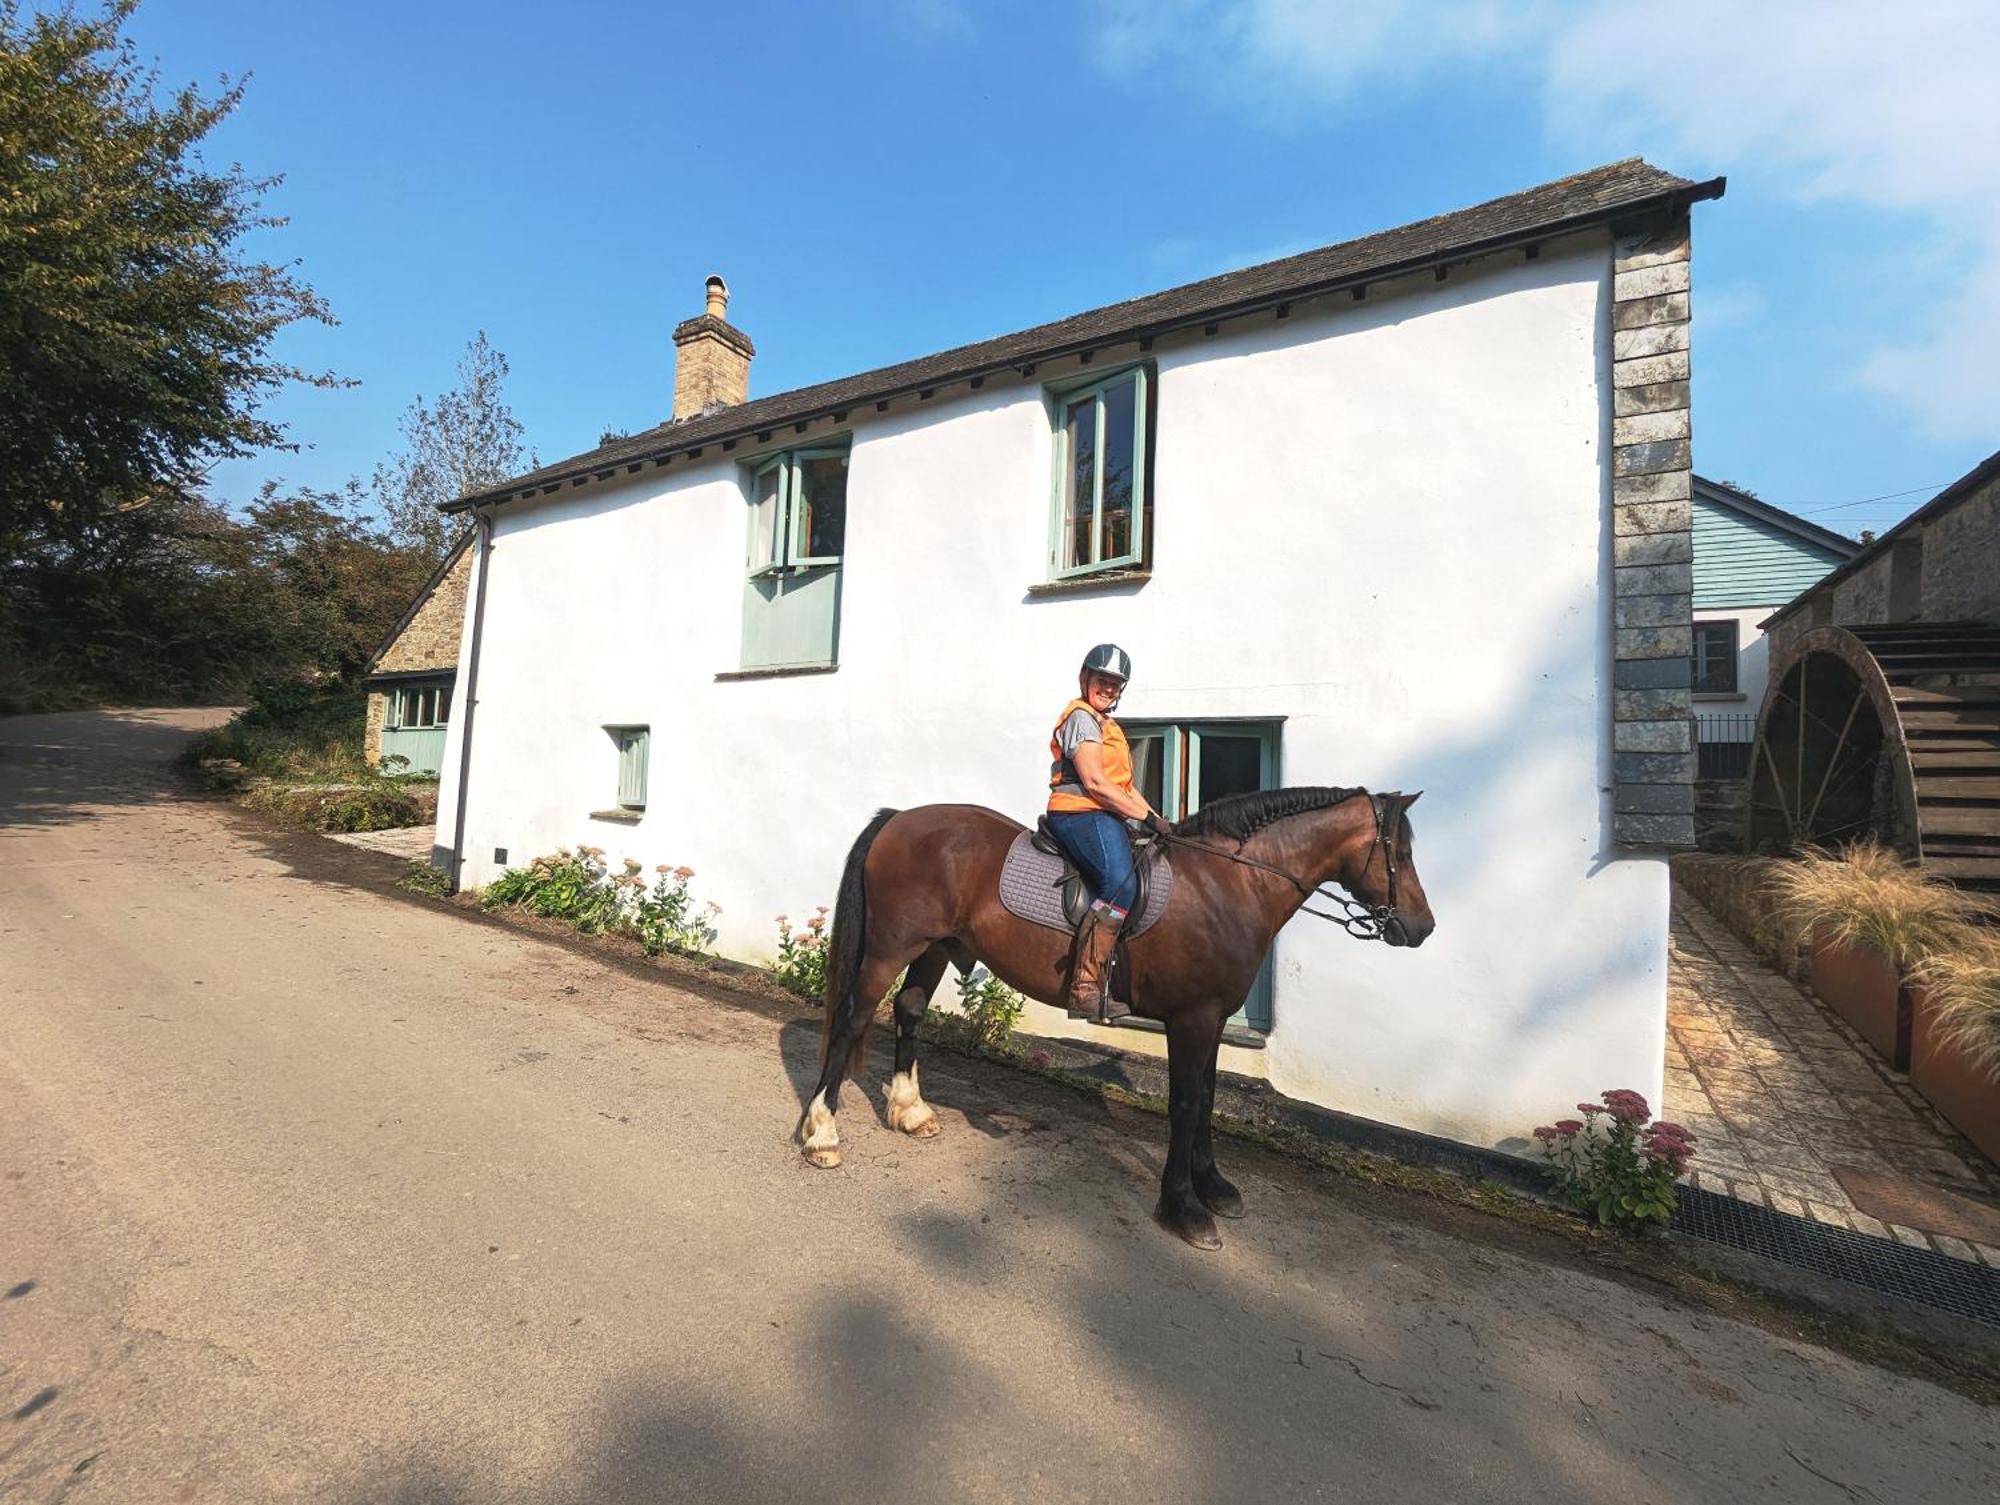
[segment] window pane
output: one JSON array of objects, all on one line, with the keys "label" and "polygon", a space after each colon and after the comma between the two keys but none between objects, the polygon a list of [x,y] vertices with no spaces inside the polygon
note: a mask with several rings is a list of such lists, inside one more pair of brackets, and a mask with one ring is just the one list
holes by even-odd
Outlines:
[{"label": "window pane", "polygon": [[447,684],[438,691],[439,700],[437,715],[437,719],[440,724],[448,724],[453,687]]},{"label": "window pane", "polygon": [[749,562],[751,569],[762,569],[781,562],[780,545],[780,488],[783,472],[782,466],[773,466],[755,476],[753,496],[752,538]]},{"label": "window pane", "polygon": [[843,553],[848,456],[841,455],[806,459],[799,466],[801,519],[800,535],[805,542],[806,557],[835,558]]},{"label": "window pane", "polygon": [[1694,690],[1698,693],[1732,693],[1736,690],[1735,624],[1727,622],[1694,624]]},{"label": "window pane", "polygon": [[1099,559],[1115,559],[1132,551],[1134,480],[1137,449],[1137,381],[1136,376],[1105,390],[1101,398],[1104,408],[1103,483]]},{"label": "window pane", "polygon": [[1262,739],[1256,736],[1201,733],[1199,737],[1199,776],[1198,799],[1201,804],[1226,795],[1256,791],[1261,787],[1262,757]]},{"label": "window pane", "polygon": [[1094,562],[1090,537],[1092,525],[1096,455],[1096,405],[1093,398],[1068,405],[1065,417],[1066,451],[1068,462],[1064,479],[1064,514],[1063,525],[1065,556],[1061,564],[1066,568]]},{"label": "window pane", "polygon": [[1172,818],[1164,803],[1165,739],[1160,733],[1129,737],[1134,769],[1133,787],[1158,811]]}]

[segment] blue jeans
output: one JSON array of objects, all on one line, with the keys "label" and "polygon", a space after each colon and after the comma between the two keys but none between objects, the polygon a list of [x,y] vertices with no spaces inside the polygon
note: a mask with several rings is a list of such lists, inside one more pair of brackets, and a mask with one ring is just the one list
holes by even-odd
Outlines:
[{"label": "blue jeans", "polygon": [[1047,819],[1052,833],[1075,862],[1098,898],[1128,913],[1136,899],[1136,880],[1130,835],[1123,821],[1108,812],[1098,810],[1081,812],[1050,812]]}]

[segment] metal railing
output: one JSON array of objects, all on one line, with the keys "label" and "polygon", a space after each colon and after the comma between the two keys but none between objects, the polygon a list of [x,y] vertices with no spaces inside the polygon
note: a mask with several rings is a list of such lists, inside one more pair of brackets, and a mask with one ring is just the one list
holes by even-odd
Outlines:
[{"label": "metal railing", "polygon": [[1737,779],[1747,776],[1758,718],[1753,714],[1738,713],[1720,714],[1700,713],[1696,717],[1697,776],[1702,779]]}]

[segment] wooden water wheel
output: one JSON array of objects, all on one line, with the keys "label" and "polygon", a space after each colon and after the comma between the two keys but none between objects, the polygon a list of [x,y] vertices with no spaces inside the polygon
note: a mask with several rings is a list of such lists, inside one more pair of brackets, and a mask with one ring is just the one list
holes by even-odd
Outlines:
[{"label": "wooden water wheel", "polygon": [[1832,846],[1871,836],[1964,887],[2000,892],[2000,627],[1969,623],[1904,623],[1810,629],[1774,666],[1751,755],[1748,846],[1751,851],[1785,851],[1804,845]]}]

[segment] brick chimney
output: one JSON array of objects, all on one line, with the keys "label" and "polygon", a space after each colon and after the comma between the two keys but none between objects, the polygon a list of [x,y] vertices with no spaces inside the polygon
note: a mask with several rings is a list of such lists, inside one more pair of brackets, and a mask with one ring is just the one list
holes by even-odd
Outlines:
[{"label": "brick chimney", "polygon": [[749,366],[755,352],[751,339],[724,318],[730,291],[721,276],[712,275],[705,281],[706,307],[703,315],[680,322],[673,333],[676,351],[673,421],[678,422],[714,408],[741,404],[747,399]]}]

